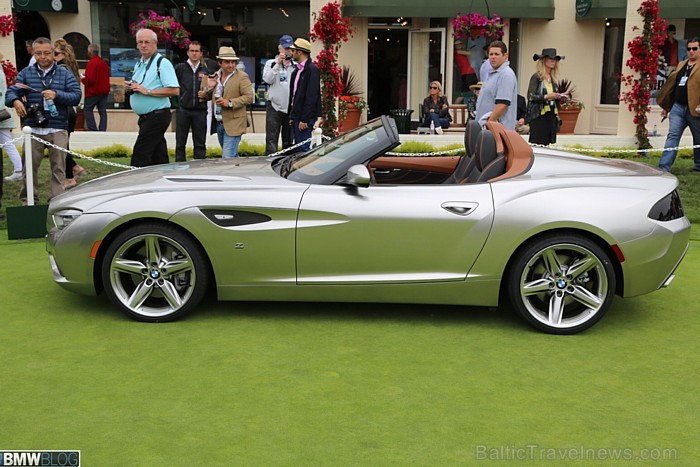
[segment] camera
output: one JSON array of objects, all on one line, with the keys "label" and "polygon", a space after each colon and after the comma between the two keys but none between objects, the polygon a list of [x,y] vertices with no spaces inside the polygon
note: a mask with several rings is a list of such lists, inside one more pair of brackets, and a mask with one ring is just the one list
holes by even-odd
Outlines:
[{"label": "camera", "polygon": [[125,93],[127,96],[131,96],[134,92],[131,88],[132,81],[126,81],[125,84]]},{"label": "camera", "polygon": [[285,60],[291,61],[293,57],[293,55],[291,54],[286,54],[285,56]]},{"label": "camera", "polygon": [[37,103],[33,103],[28,105],[27,110],[27,116],[32,116],[36,121],[36,125],[40,127],[44,127],[48,126],[48,120],[45,116],[43,112],[43,108]]}]

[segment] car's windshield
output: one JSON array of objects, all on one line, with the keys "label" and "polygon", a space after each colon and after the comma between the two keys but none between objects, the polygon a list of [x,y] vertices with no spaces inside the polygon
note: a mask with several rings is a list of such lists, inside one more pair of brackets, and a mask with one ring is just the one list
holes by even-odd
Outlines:
[{"label": "car's windshield", "polygon": [[[291,180],[314,183],[324,183],[332,173],[339,169],[343,174],[347,168],[340,167],[347,165],[350,158],[354,159],[361,154],[365,154],[369,157],[387,147],[387,135],[380,118],[363,126],[345,133],[322,145],[294,159],[290,159],[287,172],[280,174]],[[362,163],[362,161],[355,161],[352,163]]]}]

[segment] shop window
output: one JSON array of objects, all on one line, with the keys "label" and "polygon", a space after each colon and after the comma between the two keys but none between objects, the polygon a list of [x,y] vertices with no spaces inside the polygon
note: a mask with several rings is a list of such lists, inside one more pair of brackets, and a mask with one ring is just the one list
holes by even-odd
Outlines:
[{"label": "shop window", "polygon": [[625,28],[625,21],[622,19],[607,19],[606,23],[602,73],[602,81],[600,101],[601,104],[610,104],[615,105],[619,104],[620,82],[620,77],[622,68],[623,54],[625,46],[624,40]]}]

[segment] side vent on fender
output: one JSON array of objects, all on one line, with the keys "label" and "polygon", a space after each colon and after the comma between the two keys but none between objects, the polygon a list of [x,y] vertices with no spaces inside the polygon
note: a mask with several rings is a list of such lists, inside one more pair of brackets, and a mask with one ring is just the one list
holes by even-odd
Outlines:
[{"label": "side vent on fender", "polygon": [[269,216],[253,212],[233,210],[213,209],[202,209],[201,212],[212,222],[222,227],[233,227],[256,224],[272,221]]}]

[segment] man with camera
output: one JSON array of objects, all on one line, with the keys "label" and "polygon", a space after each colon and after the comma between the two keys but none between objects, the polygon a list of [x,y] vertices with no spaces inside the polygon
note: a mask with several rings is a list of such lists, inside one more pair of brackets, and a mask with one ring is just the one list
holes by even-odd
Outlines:
[{"label": "man with camera", "polygon": [[[52,174],[50,184],[49,200],[64,191],[65,167],[66,152],[45,143],[50,143],[61,148],[67,148],[68,140],[68,108],[79,104],[81,97],[81,91],[79,83],[68,68],[57,66],[55,62],[53,44],[49,38],[39,37],[33,43],[33,51],[36,63],[21,70],[17,76],[16,83],[9,88],[6,95],[6,106],[13,106],[19,116],[24,119],[24,124],[32,128],[32,135],[40,139],[40,142],[33,138],[31,146],[34,189],[34,196],[38,199],[38,172],[46,148],[48,148]],[[24,186],[19,197],[25,200],[27,195],[26,174],[23,174]]]},{"label": "man with camera", "polygon": [[295,69],[290,47],[294,44],[290,35],[283,35],[280,39],[278,47],[279,54],[273,59],[268,60],[265,64],[262,77],[264,81],[269,85],[266,112],[266,156],[277,152],[280,133],[282,134],[282,148],[286,149],[292,145],[292,136],[288,113],[290,91],[289,84],[292,73]]},{"label": "man with camera", "polygon": [[140,29],[136,35],[137,47],[142,57],[136,64],[132,80],[126,84],[126,92],[130,97],[130,105],[139,117],[138,121],[139,131],[133,150],[131,166],[140,167],[168,163],[169,161],[166,141],[164,135],[172,119],[170,97],[179,95],[180,90],[178,81],[173,66],[170,61],[157,52],[157,36],[155,32],[149,29]]}]

